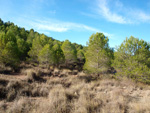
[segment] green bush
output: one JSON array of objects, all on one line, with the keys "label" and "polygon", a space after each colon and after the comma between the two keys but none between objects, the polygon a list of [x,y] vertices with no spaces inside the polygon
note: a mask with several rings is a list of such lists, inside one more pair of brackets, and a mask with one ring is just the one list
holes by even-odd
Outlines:
[{"label": "green bush", "polygon": [[116,77],[117,76],[125,76],[132,79],[136,81],[138,81],[149,84],[150,82],[150,53],[149,48],[150,50],[150,44],[142,40],[140,40],[131,36],[129,39],[127,37],[126,39],[118,48],[114,55],[115,58],[113,62],[113,65],[117,71]]}]

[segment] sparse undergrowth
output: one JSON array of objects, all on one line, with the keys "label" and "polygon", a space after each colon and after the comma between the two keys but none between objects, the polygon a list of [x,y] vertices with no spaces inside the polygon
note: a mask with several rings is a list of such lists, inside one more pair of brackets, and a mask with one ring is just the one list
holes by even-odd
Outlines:
[{"label": "sparse undergrowth", "polygon": [[[72,75],[68,75],[72,72],[68,70],[56,70],[56,69],[52,72],[53,76],[43,76],[43,70],[38,72],[37,70],[31,70],[25,75],[25,79],[13,79],[5,78],[5,75],[0,77],[0,112],[3,113],[28,113],[26,112],[35,113],[92,113],[145,113],[149,113],[150,109],[150,88],[148,85],[144,85],[139,83],[136,83],[130,80],[126,79],[119,81],[112,79],[111,75],[102,75],[105,77],[93,77],[89,75],[86,75],[82,72],[76,72],[79,74]],[[56,72],[60,74],[55,77]],[[66,76],[58,76],[62,74]]]}]

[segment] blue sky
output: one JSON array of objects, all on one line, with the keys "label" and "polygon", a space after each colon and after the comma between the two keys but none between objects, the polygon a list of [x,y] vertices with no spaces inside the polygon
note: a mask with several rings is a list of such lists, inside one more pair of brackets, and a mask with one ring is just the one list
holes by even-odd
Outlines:
[{"label": "blue sky", "polygon": [[74,42],[85,45],[89,38],[93,33],[100,32],[104,33],[105,35],[109,37],[109,43],[110,47],[114,47],[121,44],[126,37],[130,37],[131,35],[137,38],[145,40],[149,42],[150,38],[150,0],[0,0],[0,18],[5,22],[9,21],[13,22],[17,25],[25,28],[28,30],[32,28],[36,31],[43,33],[56,39],[62,41],[68,39],[72,42]]}]

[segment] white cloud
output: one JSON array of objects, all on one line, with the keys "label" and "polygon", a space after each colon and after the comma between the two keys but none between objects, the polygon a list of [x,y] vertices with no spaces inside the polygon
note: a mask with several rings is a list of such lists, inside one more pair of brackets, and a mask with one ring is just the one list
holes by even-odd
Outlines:
[{"label": "white cloud", "polygon": [[140,7],[133,8],[128,6],[127,8],[120,0],[94,0],[94,5],[91,5],[91,6],[93,10],[94,8],[93,13],[89,14],[90,13],[84,13],[82,12],[81,14],[91,17],[98,19],[101,17],[105,18],[107,21],[115,23],[124,24],[131,24],[144,23],[142,22],[146,23],[150,23],[150,14],[147,13],[141,9],[138,8]]},{"label": "white cloud", "polygon": [[64,32],[68,31],[68,28],[67,27],[56,24],[52,23],[46,24],[39,23],[37,22],[33,22],[32,24],[36,29],[40,30],[44,30],[58,32]]},{"label": "white cloud", "polygon": [[[109,21],[117,23],[123,24],[127,23],[127,20],[122,16],[114,12],[110,12],[112,11],[110,10],[106,0],[98,0],[98,7],[97,12]],[[120,8],[122,6],[120,4],[122,3],[117,2],[117,6],[118,4]]]},{"label": "white cloud", "polygon": [[37,31],[41,31],[39,32],[44,33],[48,35],[51,33],[49,32],[66,32],[71,30],[73,31],[82,32],[86,31],[95,33],[97,32],[101,32],[103,33],[110,38],[115,35],[111,34],[110,34],[106,32],[104,32],[96,28],[91,27],[83,24],[68,22],[65,22],[53,19],[45,19],[47,18],[42,19],[38,19],[34,20],[36,19],[26,18],[24,16],[24,19],[22,18],[19,19],[18,22],[20,21],[20,22],[24,21],[24,24],[29,26],[28,27],[28,28],[32,28],[36,30]]},{"label": "white cloud", "polygon": [[93,33],[100,32],[104,34],[104,35],[109,37],[110,38],[115,35],[105,32],[104,32],[101,30],[84,24],[70,22],[66,22],[54,19],[46,18],[30,17],[23,15],[25,16],[21,16],[16,19],[17,18],[13,17],[10,19],[15,23],[21,27],[24,27],[29,30],[32,28],[36,31],[38,31],[38,32],[46,34],[46,35],[50,35],[51,32],[61,32],[59,33],[64,32],[72,31],[79,32],[89,32]]},{"label": "white cloud", "polygon": [[32,26],[39,30],[45,30],[57,32],[66,32],[70,30],[81,31],[89,31],[96,32],[100,32],[100,30],[83,24],[74,23],[70,22],[64,22],[52,19],[46,19],[44,20],[34,20],[30,22]]},{"label": "white cloud", "polygon": [[130,11],[130,13],[137,21],[142,22],[149,22],[150,20],[150,14],[148,14],[140,10],[134,10]]}]

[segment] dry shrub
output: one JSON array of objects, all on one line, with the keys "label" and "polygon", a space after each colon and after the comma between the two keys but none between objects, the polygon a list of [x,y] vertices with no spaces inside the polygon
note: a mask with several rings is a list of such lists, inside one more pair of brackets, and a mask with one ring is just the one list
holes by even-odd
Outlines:
[{"label": "dry shrub", "polygon": [[31,96],[34,97],[39,97],[40,96],[40,92],[38,87],[35,86],[30,92],[31,92]]},{"label": "dry shrub", "polygon": [[48,86],[43,84],[40,89],[39,92],[40,90],[40,96],[45,97],[47,97],[49,93],[49,91],[51,88],[51,86]]},{"label": "dry shrub", "polygon": [[75,85],[75,84],[71,86],[69,90],[75,93],[77,94],[75,95],[79,95],[79,92],[84,88],[86,84],[83,82],[82,81],[79,85],[79,83]]},{"label": "dry shrub", "polygon": [[104,107],[103,106],[103,111],[112,113],[116,112],[114,113],[125,113],[127,109],[126,103],[127,105],[125,98],[124,97],[120,95],[120,96],[116,94],[116,95],[111,96],[111,94],[109,94],[106,100],[106,103]]},{"label": "dry shrub", "polygon": [[70,113],[70,104],[67,100],[67,98],[65,90],[62,86],[63,85],[56,85],[52,90],[51,89],[48,97],[48,100],[43,100],[42,104],[41,102],[40,105],[37,110],[39,113],[41,112],[48,113]]},{"label": "dry shrub", "polygon": [[30,80],[34,79],[32,80],[34,80],[35,75],[36,77],[36,73],[32,70],[31,70],[27,72],[27,78]]},{"label": "dry shrub", "polygon": [[30,84],[26,82],[20,81],[21,82],[15,81],[10,81],[7,86],[6,88],[7,90],[7,101],[11,101],[20,96],[24,96],[33,97],[47,96],[49,92],[50,86],[47,86],[47,84],[42,83],[44,84],[34,83]]},{"label": "dry shrub", "polygon": [[74,104],[74,108],[73,112],[78,113],[89,113],[100,112],[100,110],[99,110],[102,104],[102,101],[97,99],[96,101],[94,98],[94,92],[87,90],[82,90],[79,95],[80,95],[78,100],[76,100]]},{"label": "dry shrub", "polygon": [[60,73],[67,75],[68,75],[69,71],[70,72],[72,71],[68,69],[62,69],[62,72]]},{"label": "dry shrub", "polygon": [[58,113],[69,113],[70,109],[69,111],[69,104],[68,104],[66,95],[65,90],[61,85],[58,85],[52,89],[49,94],[50,103],[49,104],[50,112],[55,113],[55,112]]},{"label": "dry shrub", "polygon": [[4,79],[0,79],[0,85],[6,86],[7,85],[9,81]]},{"label": "dry shrub", "polygon": [[[11,113],[21,113],[19,112],[26,113],[28,112],[33,113],[148,113],[150,110],[149,105],[150,107],[150,87],[146,86],[140,85],[127,79],[121,81],[117,81],[106,77],[105,79],[99,79],[93,80],[93,77],[90,77],[81,72],[80,72],[78,76],[67,76],[59,78],[60,77],[51,77],[47,78],[47,82],[37,82],[35,78],[32,75],[36,74],[31,72],[31,78],[33,81],[31,84],[26,81],[10,81],[5,88],[0,84],[0,94],[7,94],[5,99],[15,100],[16,101],[11,101],[11,105],[4,103],[0,104],[0,111],[3,105],[8,105],[5,110]],[[21,96],[26,97],[26,98],[17,99]]]},{"label": "dry shrub", "polygon": [[133,102],[129,103],[129,110],[130,112],[143,113],[149,113],[150,111],[150,91],[146,91],[149,92],[145,95],[142,95],[144,96],[140,98],[140,99],[132,101]]},{"label": "dry shrub", "polygon": [[[76,89],[78,89],[77,94],[78,92],[79,99],[76,100],[74,104],[74,108],[73,112],[78,113],[94,113],[103,112],[118,113],[125,112],[127,108],[126,104],[127,104],[125,100],[124,96],[120,96],[122,95],[122,91],[121,89],[114,91],[113,90],[115,89],[114,85],[117,84],[114,80],[112,83],[109,81],[107,81],[107,82],[99,84],[98,82],[85,83],[84,82],[82,86],[81,84],[76,85]],[[75,89],[75,86],[72,86],[71,89]],[[105,89],[103,90],[97,90],[99,89]],[[114,89],[112,88],[113,86],[114,88]]]},{"label": "dry shrub", "polygon": [[43,72],[39,69],[37,69],[36,72],[36,76],[41,77]]},{"label": "dry shrub", "polygon": [[19,100],[15,100],[11,107],[8,109],[8,113],[27,113],[31,112],[31,111],[33,107],[31,102],[32,101],[27,98],[20,98]]},{"label": "dry shrub", "polygon": [[53,72],[54,77],[55,76],[59,76],[59,75],[61,71],[57,68],[55,68]]},{"label": "dry shrub", "polygon": [[35,71],[33,69],[29,69],[23,68],[20,73],[23,75],[27,75],[30,71]]},{"label": "dry shrub", "polygon": [[76,75],[80,72],[78,70],[73,70],[73,75]]},{"label": "dry shrub", "polygon": [[19,89],[21,86],[22,88],[22,82],[11,80],[12,81],[8,81],[10,82],[8,83],[6,88],[9,89],[14,89],[12,88]]},{"label": "dry shrub", "polygon": [[61,83],[61,78],[55,78],[47,80],[47,84],[52,85],[62,84]]},{"label": "dry shrub", "polygon": [[47,97],[49,93],[49,91],[51,88],[52,87],[46,84],[39,84],[41,85],[37,84],[32,84],[31,94],[33,94],[30,96],[35,97]]},{"label": "dry shrub", "polygon": [[68,102],[73,103],[74,103],[75,100],[79,98],[79,94],[78,96],[77,92],[75,92],[75,91],[70,89],[66,89],[65,92],[67,99]]},{"label": "dry shrub", "polygon": [[38,74],[38,72],[36,73],[35,71],[31,70],[27,72],[27,80],[28,82],[32,82],[36,81],[43,80],[40,76],[40,73],[39,75],[40,71]]},{"label": "dry shrub", "polygon": [[103,101],[103,96],[104,98],[103,94],[99,93],[98,95],[96,91],[94,88],[95,87],[99,84],[94,82],[88,83],[84,83],[84,82],[81,84],[79,84],[71,87],[72,91],[74,88],[74,90],[78,96],[78,99],[75,100],[73,109],[73,113],[95,113],[100,112],[104,102]]},{"label": "dry shrub", "polygon": [[97,80],[97,77],[93,77],[93,76],[88,75],[86,76],[79,76],[78,75],[79,79],[83,80],[87,83],[92,81]]},{"label": "dry shrub", "polygon": [[7,92],[5,88],[6,87],[0,86],[0,100],[2,100],[6,98],[7,96]]},{"label": "dry shrub", "polygon": [[16,98],[19,93],[20,90],[23,86],[24,85],[20,82],[11,80],[8,84],[6,88],[7,92],[7,101],[12,101]]},{"label": "dry shrub", "polygon": [[83,79],[78,78],[81,76],[67,76],[66,78],[66,82],[71,83],[71,85],[76,87],[76,85],[84,84],[85,82],[85,80]]},{"label": "dry shrub", "polygon": [[20,92],[20,96],[28,96],[28,97],[32,96],[32,94],[33,86],[28,84],[24,84],[24,87],[21,89],[20,90],[19,94]]},{"label": "dry shrub", "polygon": [[7,101],[12,101],[17,97],[17,93],[15,89],[10,90],[7,94]]},{"label": "dry shrub", "polygon": [[74,70],[66,69],[62,69],[61,72],[61,74],[66,75],[77,75],[78,74],[78,70]]},{"label": "dry shrub", "polygon": [[23,68],[21,71],[21,74],[26,75],[28,76],[29,74],[34,73],[38,76],[41,76],[42,74],[42,72],[40,68],[34,68],[36,69],[32,68],[28,69]]},{"label": "dry shrub", "polygon": [[5,113],[6,107],[6,105],[4,101],[0,101],[0,113]]}]

